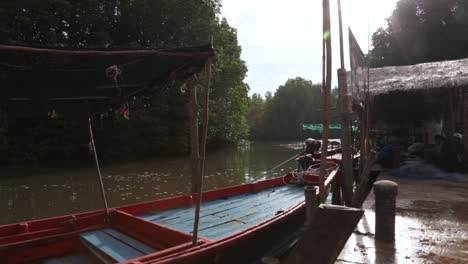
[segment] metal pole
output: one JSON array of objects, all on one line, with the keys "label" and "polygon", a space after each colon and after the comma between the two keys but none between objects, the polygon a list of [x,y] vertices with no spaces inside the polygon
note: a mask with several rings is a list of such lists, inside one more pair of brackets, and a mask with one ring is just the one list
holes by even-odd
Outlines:
[{"label": "metal pole", "polygon": [[350,99],[348,93],[346,74],[346,70],[344,66],[343,36],[342,23],[341,0],[338,0],[339,31],[340,43],[340,53],[341,67],[338,71],[339,100],[341,116],[341,128],[342,162],[343,177],[342,178],[343,195],[344,205],[351,206],[353,191],[353,183],[352,160],[351,135],[349,117],[351,113]]},{"label": "metal pole", "polygon": [[106,215],[108,218],[110,216],[106,197],[105,192],[102,176],[100,169],[97,153],[97,151],[95,145],[93,133],[92,126],[91,118],[88,118],[88,120],[89,132],[92,150],[95,161],[97,172],[98,173],[101,190],[102,200],[103,198]]},{"label": "metal pole", "polygon": [[321,203],[325,201],[325,189],[324,185],[326,174],[326,163],[328,146],[329,126],[329,113],[330,103],[331,73],[331,63],[332,59],[331,46],[330,18],[330,13],[329,0],[323,0],[323,35],[326,46],[326,70],[325,83],[323,91],[323,131],[322,146],[321,161],[319,183],[319,202]]},{"label": "metal pole", "polygon": [[194,225],[192,245],[194,246],[197,245],[198,234],[199,220],[200,211],[202,198],[202,190],[204,170],[205,165],[206,153],[206,147],[208,124],[208,112],[210,81],[211,83],[211,60],[208,60],[206,67],[206,71],[207,75],[206,80],[207,82],[205,88],[203,107],[202,124],[201,138],[200,169],[198,184],[197,196]]}]

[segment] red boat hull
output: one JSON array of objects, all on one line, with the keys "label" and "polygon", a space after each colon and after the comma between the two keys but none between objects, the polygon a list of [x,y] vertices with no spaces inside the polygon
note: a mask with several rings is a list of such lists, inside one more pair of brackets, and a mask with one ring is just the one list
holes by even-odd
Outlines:
[{"label": "red boat hull", "polygon": [[[87,251],[80,238],[80,234],[88,231],[112,228],[157,250],[157,252],[129,260],[128,263],[207,263],[215,259],[223,261],[217,263],[239,263],[239,256],[248,261],[252,260],[265,252],[270,248],[272,243],[281,239],[301,226],[304,216],[304,202],[300,202],[287,210],[279,213],[270,219],[242,231],[218,240],[212,240],[201,238],[199,246],[191,247],[191,234],[184,232],[146,220],[138,216],[153,211],[162,211],[170,209],[193,205],[196,197],[190,196],[177,197],[120,207],[111,210],[111,218],[107,219],[103,210],[50,218],[15,224],[0,226],[0,263],[21,263],[36,262],[49,258]],[[266,189],[285,185],[284,177],[280,177],[249,184],[241,185],[203,193],[202,201],[210,201],[243,194],[260,192]],[[339,191],[339,170],[334,170],[327,179],[326,183],[327,187],[334,182]]]}]

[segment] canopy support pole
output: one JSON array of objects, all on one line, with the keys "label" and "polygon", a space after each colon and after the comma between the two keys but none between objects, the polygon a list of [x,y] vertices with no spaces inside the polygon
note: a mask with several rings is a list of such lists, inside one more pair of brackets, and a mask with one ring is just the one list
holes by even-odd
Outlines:
[{"label": "canopy support pole", "polygon": [[192,185],[192,195],[198,192],[198,184],[199,176],[198,176],[200,164],[199,140],[198,115],[198,109],[197,92],[195,82],[195,77],[191,77],[193,78],[189,81],[190,99],[189,107],[190,117],[190,130],[191,152],[191,163]]},{"label": "canopy support pole", "polygon": [[353,194],[352,155],[350,126],[349,117],[351,113],[351,107],[349,100],[348,90],[346,76],[346,70],[344,64],[343,39],[342,21],[341,0],[338,0],[339,31],[340,45],[340,55],[341,67],[338,71],[339,100],[341,115],[341,135],[342,157],[342,165],[343,175],[342,179],[343,195],[344,204],[351,207],[351,203]]},{"label": "canopy support pole", "polygon": [[110,217],[108,205],[105,192],[102,176],[100,169],[97,153],[97,151],[95,145],[92,127],[91,117],[88,118],[88,123],[90,140],[91,148],[94,158],[97,171],[99,178],[100,185],[102,198],[104,203],[107,218],[108,217]]},{"label": "canopy support pole", "polygon": [[206,78],[206,82],[204,94],[203,108],[202,117],[201,142],[199,160],[199,178],[197,182],[197,198],[196,202],[195,215],[193,235],[192,245],[197,246],[200,211],[202,199],[202,190],[204,171],[205,167],[206,153],[206,148],[208,125],[208,117],[209,93],[211,78],[211,59],[209,59],[205,66]]},{"label": "canopy support pole", "polygon": [[324,184],[326,175],[328,142],[329,130],[329,117],[330,99],[331,77],[332,77],[331,72],[332,55],[331,50],[331,42],[330,19],[330,11],[329,0],[323,0],[323,41],[325,42],[326,50],[326,66],[326,72],[324,72],[323,80],[325,80],[323,87],[323,132],[322,145],[321,160],[319,182],[319,202],[322,203],[325,201],[325,188]]},{"label": "canopy support pole", "polygon": [[468,91],[465,90],[463,94],[463,123],[462,121],[463,127],[463,131],[464,129],[463,136],[465,153],[465,161],[468,162]]}]

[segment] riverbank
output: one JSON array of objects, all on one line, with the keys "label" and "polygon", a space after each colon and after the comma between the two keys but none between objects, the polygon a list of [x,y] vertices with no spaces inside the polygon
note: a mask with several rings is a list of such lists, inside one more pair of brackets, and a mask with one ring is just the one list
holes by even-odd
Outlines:
[{"label": "riverbank", "polygon": [[336,262],[340,264],[351,263],[383,263],[387,264],[398,263],[450,263],[454,264],[468,263],[468,184],[436,180],[425,180],[403,179],[387,175],[380,175],[379,180],[390,180],[399,184],[396,208],[397,207],[395,243],[385,243],[374,240],[375,229],[375,214],[374,209],[375,203],[373,192],[370,193],[363,206],[365,213],[358,226],[342,251]]}]

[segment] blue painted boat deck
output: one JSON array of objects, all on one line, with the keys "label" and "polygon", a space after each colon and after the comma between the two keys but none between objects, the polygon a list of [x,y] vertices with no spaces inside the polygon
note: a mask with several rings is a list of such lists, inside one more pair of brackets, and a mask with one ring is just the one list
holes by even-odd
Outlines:
[{"label": "blue painted boat deck", "polygon": [[152,253],[158,251],[114,229],[102,229],[100,230],[95,230],[80,234],[80,237],[86,242],[100,252],[101,252],[119,262],[125,261],[131,259]]},{"label": "blue painted boat deck", "polygon": [[[304,192],[302,186],[280,186],[282,187],[271,188],[263,190],[257,193],[250,193],[202,203],[200,215],[199,232],[199,236],[213,240],[221,239],[256,225],[272,218],[279,212],[284,211],[298,204],[304,200]],[[194,221],[194,207],[179,208],[141,215],[144,219],[175,229],[192,234]]]}]

